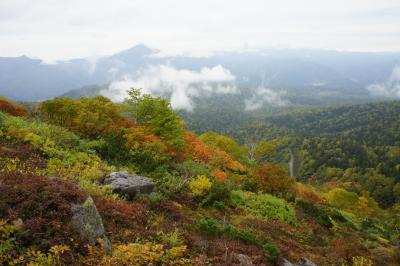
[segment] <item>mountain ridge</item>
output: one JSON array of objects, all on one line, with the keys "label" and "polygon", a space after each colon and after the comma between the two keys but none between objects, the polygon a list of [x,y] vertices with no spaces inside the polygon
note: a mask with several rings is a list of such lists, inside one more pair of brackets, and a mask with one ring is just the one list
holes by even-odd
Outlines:
[{"label": "mountain ridge", "polygon": [[291,88],[295,90],[312,89],[322,93],[326,91],[348,95],[360,96],[370,94],[366,89],[368,85],[380,82],[385,82],[390,76],[392,71],[400,61],[400,53],[359,53],[312,50],[268,49],[257,51],[229,52],[218,52],[208,57],[172,56],[159,57],[155,56],[159,50],[140,44],[109,56],[104,56],[96,60],[80,58],[48,64],[39,59],[33,59],[26,56],[16,57],[0,57],[0,94],[15,100],[39,100],[55,97],[84,86],[105,84],[122,79],[127,76],[141,75],[139,72],[149,66],[160,65],[166,65],[179,70],[188,70],[199,71],[204,68],[210,68],[220,65],[231,72],[236,78],[236,85],[241,88],[247,87],[254,88],[261,86],[286,89]]}]

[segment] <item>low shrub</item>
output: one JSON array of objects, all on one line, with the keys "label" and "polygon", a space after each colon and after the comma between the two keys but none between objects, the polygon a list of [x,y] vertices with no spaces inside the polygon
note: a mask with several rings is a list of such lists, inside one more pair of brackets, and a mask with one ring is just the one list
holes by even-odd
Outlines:
[{"label": "low shrub", "polygon": [[97,209],[103,220],[106,231],[111,233],[110,236],[112,241],[133,241],[139,238],[143,238],[147,236],[148,232],[147,228],[149,217],[147,205],[146,203],[141,201],[129,202],[122,200],[116,200],[101,196],[95,196],[94,199]]},{"label": "low shrub", "polygon": [[207,176],[201,175],[194,179],[190,180],[188,184],[190,190],[195,197],[205,195],[210,190],[212,186],[212,182],[211,181]]},{"label": "low shrub", "polygon": [[106,266],[121,265],[136,265],[140,266],[155,265],[171,265],[182,266],[191,265],[191,261],[185,257],[187,246],[182,246],[174,247],[167,249],[164,245],[150,242],[140,243],[118,244],[114,245],[112,254],[104,254],[102,251],[91,246],[88,247],[88,255],[84,260],[84,265],[102,265]]},{"label": "low shrub", "polygon": [[327,212],[320,208],[319,208],[314,204],[308,201],[307,201],[300,199],[296,201],[296,206],[302,210],[303,212],[313,218],[319,224],[323,226],[329,228],[333,228],[334,224]]},{"label": "low shrub", "polygon": [[65,245],[59,245],[53,246],[45,253],[32,247],[25,247],[21,245],[21,240],[26,233],[23,229],[21,225],[11,224],[3,220],[0,220],[0,262],[4,265],[41,265],[45,266],[49,265],[62,265],[62,258],[63,254],[70,251],[69,247]]},{"label": "low shrub", "polygon": [[249,213],[255,215],[260,216],[266,219],[277,220],[284,221],[290,224],[296,224],[296,218],[294,208],[290,205],[284,200],[268,194],[258,194],[250,192],[240,191],[232,191],[232,203],[236,206],[245,209]]},{"label": "low shrub", "polygon": [[212,206],[217,208],[221,210],[225,208],[231,201],[231,190],[229,186],[226,182],[214,182],[209,192],[200,203],[200,207],[207,206]]},{"label": "low shrub", "polygon": [[86,197],[84,193],[80,191],[76,185],[57,179],[50,180],[44,177],[35,176],[31,174],[7,173],[1,173],[0,200],[0,216],[5,218],[11,221],[20,219],[24,229],[28,231],[20,240],[21,245],[25,247],[34,245],[41,250],[46,250],[56,245],[64,244],[82,251],[83,243],[70,221],[72,216],[70,204],[82,202]]},{"label": "low shrub", "polygon": [[180,192],[185,186],[185,180],[182,176],[178,175],[175,173],[170,173],[167,169],[159,167],[156,171],[156,172],[151,173],[150,177],[152,177],[156,184],[155,191],[167,199],[176,194]]},{"label": "low shrub", "polygon": [[158,232],[157,234],[157,238],[164,243],[165,243],[169,246],[174,247],[178,247],[183,245],[184,243],[180,230],[179,231],[176,227],[175,230],[170,233],[165,233],[162,231]]},{"label": "low shrub", "polygon": [[[28,146],[28,143],[36,149],[35,153],[40,154],[42,158],[47,158],[47,166],[39,173],[49,176],[54,176],[70,180],[82,185],[89,193],[104,193],[106,195],[110,195],[109,189],[97,185],[100,180],[110,172],[114,171],[115,167],[111,166],[104,162],[94,153],[94,148],[100,143],[97,141],[92,141],[82,140],[73,133],[61,127],[53,126],[38,122],[28,122],[21,118],[8,116],[4,116],[3,126],[2,130],[7,138],[17,143],[23,143]],[[32,163],[36,160],[28,160]],[[24,169],[24,167],[18,167],[18,169]]]},{"label": "low shrub", "polygon": [[15,141],[3,139],[0,139],[0,172],[34,173],[40,175],[46,167],[46,161],[39,155],[40,151],[32,147],[29,143],[25,143],[20,141]]},{"label": "low shrub", "polygon": [[273,244],[267,242],[266,240],[259,237],[252,232],[238,229],[230,224],[222,224],[214,219],[201,219],[196,221],[189,226],[200,232],[208,237],[217,236],[224,236],[233,239],[239,240],[246,244],[251,244],[255,245],[264,250],[266,255],[267,259],[273,262],[277,261],[280,255],[278,248]]}]

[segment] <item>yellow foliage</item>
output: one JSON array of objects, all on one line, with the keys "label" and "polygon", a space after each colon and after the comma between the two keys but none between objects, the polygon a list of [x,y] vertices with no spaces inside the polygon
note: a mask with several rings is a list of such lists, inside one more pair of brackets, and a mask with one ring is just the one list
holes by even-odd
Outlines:
[{"label": "yellow foliage", "polygon": [[336,207],[350,212],[360,216],[367,216],[371,217],[371,216],[379,214],[380,210],[378,205],[376,201],[372,198],[365,196],[358,196],[356,193],[347,191],[347,190],[340,188],[334,188],[326,193],[324,195],[328,202],[332,205]]},{"label": "yellow foliage", "polygon": [[212,184],[211,180],[207,177],[203,175],[201,175],[196,178],[191,180],[188,185],[190,189],[194,196],[200,196],[204,195],[211,189],[212,185]]},{"label": "yellow foliage", "polygon": [[102,265],[107,266],[122,265],[126,266],[131,265],[143,266],[152,265],[172,265],[183,266],[190,265],[190,260],[185,258],[184,257],[187,248],[184,246],[173,247],[169,249],[165,249],[164,245],[149,242],[147,243],[138,243],[120,244],[114,245],[112,254],[107,255],[101,250],[88,245],[88,255],[85,259],[85,265]]},{"label": "yellow foliage", "polygon": [[19,230],[18,226],[14,225],[7,224],[7,222],[3,220],[0,220],[0,261],[6,265],[17,265],[40,266],[48,266],[61,265],[61,258],[60,256],[66,252],[70,251],[69,247],[65,245],[58,245],[51,247],[48,253],[44,253],[40,251],[33,248],[23,249],[16,245],[15,242],[14,236],[17,232]]},{"label": "yellow foliage", "polygon": [[13,172],[17,170],[17,167],[19,163],[20,162],[18,158],[0,158],[0,171],[9,172]]},{"label": "yellow foliage", "polygon": [[29,259],[30,261],[26,264],[29,266],[45,266],[62,265],[60,256],[64,253],[70,251],[70,250],[69,246],[63,245],[57,245],[52,247],[51,247],[48,253],[46,254],[34,249],[29,249],[26,255]]},{"label": "yellow foliage", "polygon": [[372,266],[373,264],[372,260],[368,258],[361,256],[359,257],[353,257],[352,260],[352,264],[353,262],[352,266]]},{"label": "yellow foliage", "polygon": [[97,182],[103,177],[114,169],[114,168],[101,161],[97,156],[93,155],[89,155],[85,153],[76,153],[71,152],[71,153],[65,155],[64,159],[52,158],[48,159],[47,170],[47,175],[52,176],[56,176],[70,180],[76,181],[85,180],[89,180],[93,182]]}]

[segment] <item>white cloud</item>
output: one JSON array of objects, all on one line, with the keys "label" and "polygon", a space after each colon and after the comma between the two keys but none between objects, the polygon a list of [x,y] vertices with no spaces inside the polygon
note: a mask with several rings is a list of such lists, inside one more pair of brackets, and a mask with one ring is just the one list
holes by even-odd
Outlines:
[{"label": "white cloud", "polygon": [[283,99],[282,96],[286,93],[283,91],[275,91],[268,88],[259,88],[251,98],[245,100],[245,110],[248,111],[253,111],[259,109],[265,105],[278,106],[284,106],[290,103],[289,102],[289,101]]},{"label": "white cloud", "polygon": [[400,66],[395,66],[393,69],[391,74],[387,81],[382,83],[375,83],[370,85],[366,88],[372,95],[377,96],[393,98],[400,98]]},{"label": "white cloud", "polygon": [[213,93],[235,93],[237,90],[235,83],[236,78],[231,72],[220,65],[210,68],[203,68],[198,71],[183,69],[178,69],[164,65],[158,65],[154,66],[149,66],[135,74],[131,76],[126,76],[122,79],[111,83],[108,90],[102,91],[103,95],[108,97],[115,101],[121,101],[127,97],[127,90],[132,87],[136,88],[140,88],[146,93],[157,95],[170,96],[171,105],[175,109],[184,109],[190,111],[194,109],[192,97],[202,97],[211,95]]}]

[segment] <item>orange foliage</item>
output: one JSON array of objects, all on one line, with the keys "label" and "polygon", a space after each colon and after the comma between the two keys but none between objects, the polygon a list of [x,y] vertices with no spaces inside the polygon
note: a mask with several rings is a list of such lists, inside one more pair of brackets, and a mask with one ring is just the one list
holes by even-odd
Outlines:
[{"label": "orange foliage", "polygon": [[134,125],[136,126],[131,127],[124,136],[126,140],[128,146],[133,147],[140,144],[141,143],[148,143],[156,141],[160,141],[160,138],[149,132],[148,131],[145,126]]},{"label": "orange foliage", "polygon": [[288,175],[284,168],[278,165],[268,163],[264,164],[258,166],[251,171],[251,176],[253,177],[256,188],[261,191],[274,194],[284,194],[288,192],[292,189],[294,183],[294,179],[289,176]]},{"label": "orange foliage", "polygon": [[2,97],[0,97],[0,111],[10,114],[14,116],[26,116],[28,112],[27,111],[25,108],[19,105],[13,103],[9,101]]},{"label": "orange foliage", "polygon": [[314,203],[320,203],[320,204],[324,203],[324,199],[321,198],[318,194],[313,187],[307,187],[304,185],[299,183],[295,186],[294,191],[294,193],[296,197],[304,199],[310,201]]},{"label": "orange foliage", "polygon": [[225,181],[227,177],[227,174],[225,172],[218,169],[216,169],[212,171],[212,175],[217,179],[215,180],[222,182],[220,181]]},{"label": "orange foliage", "polygon": [[223,168],[235,171],[244,171],[244,166],[238,162],[234,160],[225,152],[217,148],[211,147],[198,139],[193,132],[185,132],[185,146],[183,150],[187,157],[192,156],[194,160],[198,162],[203,163],[214,168],[219,169]]},{"label": "orange foliage", "polygon": [[125,117],[121,117],[121,122],[120,122],[124,128],[132,128],[137,126],[137,124],[133,121]]}]

